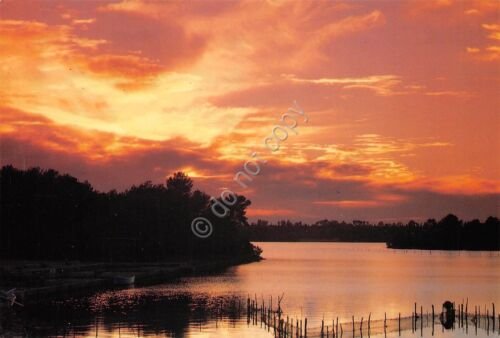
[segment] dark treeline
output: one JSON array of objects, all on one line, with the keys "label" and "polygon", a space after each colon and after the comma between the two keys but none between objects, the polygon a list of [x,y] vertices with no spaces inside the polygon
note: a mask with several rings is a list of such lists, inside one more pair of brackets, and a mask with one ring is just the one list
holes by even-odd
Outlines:
[{"label": "dark treeline", "polygon": [[349,223],[325,220],[319,221],[313,224],[305,224],[301,222],[292,223],[292,222],[283,220],[273,224],[263,220],[259,220],[248,227],[249,236],[252,241],[281,241],[285,242],[290,241],[328,241],[351,242],[386,242],[395,228],[386,225],[374,226],[365,222],[360,221],[356,221]]},{"label": "dark treeline", "polygon": [[[154,184],[147,182],[122,192],[111,191],[107,193],[98,192],[87,182],[80,182],[72,176],[60,174],[56,171],[33,168],[24,171],[6,165],[0,172],[0,258],[111,261],[156,261],[174,258],[197,257],[209,258],[214,256],[252,259],[260,254],[260,250],[251,244],[242,228],[247,225],[246,209],[251,203],[245,197],[239,196],[229,215],[222,219],[211,216],[209,195],[197,190],[193,191],[193,181],[183,173],[177,173],[167,179],[166,184]],[[201,215],[212,221],[214,228],[213,234],[207,239],[199,239],[191,232],[191,220]]]},{"label": "dark treeline", "polygon": [[256,223],[251,224],[248,228],[249,236],[252,241],[327,241],[350,242],[385,242],[389,248],[414,249],[469,250],[500,250],[500,222],[498,218],[490,217],[484,222],[477,220],[466,222],[460,220],[454,215],[450,214],[439,221],[431,219],[423,223],[411,221],[406,224],[399,223],[385,224],[381,222],[376,225],[361,221],[355,221],[351,223],[323,220],[310,225],[299,222],[281,221],[275,224],[260,220]]},{"label": "dark treeline", "polygon": [[410,222],[403,228],[398,229],[387,243],[388,247],[395,248],[436,249],[449,250],[500,250],[500,222],[498,218],[494,217],[487,218],[485,222],[481,222],[477,219],[467,222],[460,220],[455,215],[449,214],[438,222],[433,219],[431,219],[422,224],[414,222]]}]

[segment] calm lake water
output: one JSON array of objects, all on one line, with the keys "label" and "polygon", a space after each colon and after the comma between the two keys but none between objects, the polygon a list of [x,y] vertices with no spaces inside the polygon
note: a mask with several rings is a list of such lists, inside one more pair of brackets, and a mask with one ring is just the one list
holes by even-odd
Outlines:
[{"label": "calm lake water", "polygon": [[[52,302],[39,308],[25,309],[15,316],[19,328],[32,335],[138,337],[143,336],[192,337],[272,337],[274,333],[258,325],[248,324],[246,314],[240,315],[240,307],[245,309],[247,296],[268,304],[272,295],[275,306],[278,296],[284,295],[282,306],[285,315],[295,320],[307,317],[310,330],[320,327],[322,317],[330,327],[332,320],[338,318],[345,328],[344,337],[352,337],[352,314],[358,322],[362,316],[366,322],[370,312],[373,323],[372,336],[384,336],[380,319],[411,316],[415,303],[423,308],[424,317],[434,303],[438,313],[444,300],[451,300],[458,304],[468,302],[470,312],[474,313],[474,306],[481,306],[481,313],[491,312],[493,302],[500,308],[500,252],[454,252],[405,250],[388,250],[384,244],[322,243],[255,243],[263,249],[264,261],[235,267],[215,275],[185,278],[175,282],[159,285],[101,292],[94,295]],[[435,337],[498,336],[500,332],[497,317],[495,330],[490,319],[489,329],[485,318],[477,332],[469,319],[468,327],[444,330],[436,320]],[[402,337],[432,336],[432,326],[427,318],[422,322],[423,330],[412,333],[410,319],[403,319]],[[388,330],[387,337],[398,337],[398,331]]]}]

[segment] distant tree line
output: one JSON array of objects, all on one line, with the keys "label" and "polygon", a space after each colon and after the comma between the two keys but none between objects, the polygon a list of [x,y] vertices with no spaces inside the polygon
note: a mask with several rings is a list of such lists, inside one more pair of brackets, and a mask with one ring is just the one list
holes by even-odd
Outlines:
[{"label": "distant tree line", "polygon": [[324,220],[311,224],[307,224],[300,222],[293,223],[288,220],[284,220],[273,223],[263,220],[259,220],[255,223],[253,223],[247,228],[251,241],[281,241],[285,242],[290,241],[327,241],[350,242],[386,242],[394,228],[387,225],[374,226],[366,222],[360,221],[355,221],[352,223]]},{"label": "distant tree line", "polygon": [[445,250],[500,250],[500,222],[498,218],[494,217],[488,217],[483,223],[476,219],[471,221],[466,222],[459,220],[457,216],[450,214],[437,222],[432,218],[423,223],[410,222],[403,228],[400,227],[387,242],[389,248],[395,248],[438,249]]},{"label": "distant tree line", "polygon": [[[256,258],[260,253],[260,249],[252,245],[243,229],[247,225],[246,208],[252,203],[243,196],[237,196],[237,202],[231,209],[230,215],[222,219],[214,217],[210,211],[210,196],[198,190],[193,190],[193,181],[182,172],[176,173],[163,184],[144,183],[122,192],[112,191],[105,193],[96,191],[88,182],[81,182],[69,175],[62,175],[51,169],[32,168],[27,170],[19,170],[11,166],[3,166],[0,172],[0,258],[109,261],[155,261],[185,257],[200,257],[207,258],[215,256],[236,258],[241,257]],[[198,216],[207,217],[214,226],[213,234],[207,239],[199,239],[191,232],[191,221]]]},{"label": "distant tree line", "polygon": [[313,224],[305,224],[301,222],[280,221],[274,224],[261,220],[251,224],[247,229],[249,237],[252,241],[324,241],[347,242],[385,242],[389,248],[412,249],[468,250],[500,250],[500,220],[495,217],[489,217],[484,223],[477,220],[466,222],[460,220],[454,215],[450,214],[439,221],[430,219],[423,223],[411,221],[406,224],[400,223],[394,223],[388,224],[381,222],[374,224],[362,221],[353,221],[352,223],[324,220],[319,221]]}]

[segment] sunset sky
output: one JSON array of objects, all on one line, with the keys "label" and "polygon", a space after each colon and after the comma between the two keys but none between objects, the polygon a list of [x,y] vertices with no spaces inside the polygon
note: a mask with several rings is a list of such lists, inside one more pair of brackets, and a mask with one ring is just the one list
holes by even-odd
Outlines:
[{"label": "sunset sky", "polygon": [[[114,2],[96,1],[0,1],[0,164],[26,168],[34,166],[52,168],[88,181],[99,190],[122,189],[150,180],[159,184],[176,171],[184,171],[194,179],[195,187],[215,196],[226,187],[253,200],[248,212],[251,219],[316,221],[321,219],[387,221],[437,219],[451,212],[466,219],[499,216],[500,186],[500,98],[500,1],[307,1],[299,2],[271,1]],[[262,142],[295,99],[304,110],[310,121],[298,120],[298,136],[291,133],[278,152],[271,155]],[[245,190],[231,180],[254,151],[267,160],[260,173]]]}]

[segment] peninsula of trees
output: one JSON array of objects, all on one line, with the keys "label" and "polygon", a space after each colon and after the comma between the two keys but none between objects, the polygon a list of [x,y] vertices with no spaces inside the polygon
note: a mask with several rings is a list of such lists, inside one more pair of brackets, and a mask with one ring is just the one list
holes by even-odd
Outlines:
[{"label": "peninsula of trees", "polygon": [[[144,183],[122,192],[111,191],[106,193],[96,191],[88,182],[80,182],[75,177],[59,174],[56,170],[35,168],[19,170],[11,166],[4,166],[0,171],[0,258],[18,259],[99,261],[157,261],[187,258],[229,258],[244,261],[259,259],[260,249],[251,244],[243,229],[247,224],[246,209],[251,203],[245,197],[239,196],[229,215],[221,219],[211,215],[208,195],[198,190],[193,191],[193,181],[181,172],[176,173],[163,184]],[[191,230],[191,221],[199,215],[211,220],[214,228],[211,237],[204,239],[196,237]]]}]

